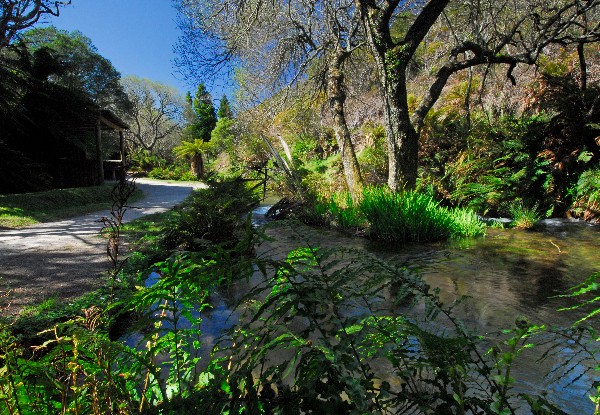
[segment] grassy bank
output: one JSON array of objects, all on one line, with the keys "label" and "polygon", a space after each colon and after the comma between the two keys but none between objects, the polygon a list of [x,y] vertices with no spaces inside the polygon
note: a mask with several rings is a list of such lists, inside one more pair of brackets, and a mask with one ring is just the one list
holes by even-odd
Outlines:
[{"label": "grassy bank", "polygon": [[451,209],[444,207],[430,195],[412,191],[394,192],[378,187],[370,187],[365,189],[359,202],[354,202],[348,194],[337,195],[319,204],[316,209],[319,214],[324,215],[337,226],[346,229],[361,229],[367,232],[372,238],[395,242],[423,242],[485,235],[486,227],[478,218],[475,213],[467,209]]},{"label": "grassy bank", "polygon": [[[42,222],[49,222],[101,210],[109,209],[112,205],[111,192],[113,188],[112,183],[99,186],[51,190],[42,192],[4,195],[0,195],[0,228],[18,228]],[[129,202],[137,201],[144,195],[138,188]]]}]

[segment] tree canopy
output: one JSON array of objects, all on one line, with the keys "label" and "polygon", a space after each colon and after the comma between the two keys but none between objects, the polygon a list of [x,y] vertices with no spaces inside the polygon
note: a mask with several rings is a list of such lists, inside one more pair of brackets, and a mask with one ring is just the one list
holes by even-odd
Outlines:
[{"label": "tree canopy", "polygon": [[31,51],[35,52],[43,48],[50,50],[60,64],[57,71],[52,77],[53,82],[68,89],[85,91],[97,105],[103,108],[109,108],[115,110],[126,110],[128,105],[127,98],[119,81],[121,77],[110,61],[97,53],[97,49],[89,38],[78,31],[68,32],[51,26],[49,27],[32,29],[24,33],[22,37],[23,41]]},{"label": "tree canopy", "polygon": [[[502,66],[506,68],[506,76],[514,83],[518,65],[536,65],[543,52],[553,45],[575,46],[599,40],[598,12],[600,0],[505,1],[487,0],[452,1],[448,0],[412,1],[388,0],[318,1],[286,0],[270,2],[231,0],[211,1],[188,0],[178,2],[184,23],[182,27],[190,48],[182,50],[183,63],[201,74],[218,67],[226,60],[250,72],[248,79],[261,79],[266,85],[256,91],[272,91],[271,96],[290,83],[305,79],[309,69],[330,82],[336,80],[338,87],[328,91],[333,112],[337,114],[339,129],[343,132],[343,85],[340,81],[346,53],[356,53],[362,44],[367,45],[376,69],[383,109],[388,158],[388,186],[394,190],[415,186],[418,169],[419,138],[425,117],[437,101],[452,75],[477,66]],[[418,56],[433,29],[437,32],[438,44],[433,63],[428,62],[431,76],[424,78],[423,95],[410,108],[408,86],[412,69],[419,65]],[[212,55],[198,50],[200,45],[212,47]],[[339,135],[345,138],[339,143],[349,143],[346,135]],[[328,68],[324,71],[314,70],[319,67]]]},{"label": "tree canopy", "polygon": [[9,45],[21,31],[29,28],[38,22],[42,16],[47,15],[59,16],[61,7],[71,3],[71,1],[41,0],[0,0],[0,51]]},{"label": "tree canopy", "polygon": [[185,122],[183,117],[184,111],[184,97],[173,87],[144,78],[133,76],[126,76],[121,82],[131,104],[130,109],[122,114],[123,118],[129,122],[130,128],[128,135],[134,148],[145,150],[151,153],[164,142],[168,140],[173,141],[168,147],[165,152],[169,153],[173,146],[178,144],[181,139],[180,134]]},{"label": "tree canopy", "polygon": [[217,113],[217,115],[218,119],[227,118],[231,119],[234,117],[232,108],[226,95],[224,94],[222,98],[221,99]]}]

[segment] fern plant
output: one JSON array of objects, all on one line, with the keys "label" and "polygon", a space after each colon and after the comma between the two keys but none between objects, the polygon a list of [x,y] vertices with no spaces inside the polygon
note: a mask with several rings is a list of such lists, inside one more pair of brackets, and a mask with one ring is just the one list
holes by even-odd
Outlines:
[{"label": "fern plant", "polygon": [[177,157],[190,159],[190,168],[193,175],[198,179],[202,178],[204,175],[204,165],[203,154],[209,151],[213,148],[213,144],[209,141],[205,141],[201,139],[196,139],[193,141],[184,141],[178,146],[173,149],[173,151]]}]

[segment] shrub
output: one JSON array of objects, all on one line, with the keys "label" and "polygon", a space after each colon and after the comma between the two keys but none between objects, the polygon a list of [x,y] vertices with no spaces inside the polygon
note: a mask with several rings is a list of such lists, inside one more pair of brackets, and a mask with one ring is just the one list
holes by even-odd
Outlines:
[{"label": "shrub", "polygon": [[540,214],[538,210],[538,204],[536,203],[532,206],[526,206],[522,200],[517,200],[509,205],[508,210],[513,220],[511,223],[511,226],[516,228],[523,229],[528,229],[532,228],[537,221],[541,218]]},{"label": "shrub", "polygon": [[163,247],[168,250],[179,249],[198,251],[208,244],[222,244],[228,246],[235,244],[245,228],[245,224],[240,218],[249,213],[253,206],[258,202],[258,198],[254,191],[250,190],[242,180],[233,182],[213,183],[211,187],[194,191],[183,203],[176,208],[165,230],[165,235],[162,242]]},{"label": "shrub", "polygon": [[600,221],[600,167],[596,167],[582,173],[571,192],[573,194],[574,202],[571,211],[574,215],[588,221]]},{"label": "shrub", "polygon": [[472,210],[459,208],[456,208],[450,211],[454,221],[454,228],[452,233],[454,237],[473,237],[483,235],[486,233],[486,224],[480,220],[480,219]]},{"label": "shrub", "polygon": [[131,154],[130,165],[130,170],[137,172],[147,172],[155,168],[163,168],[168,164],[167,160],[155,154],[153,154],[145,150],[141,150],[143,151],[138,151]]},{"label": "shrub", "polygon": [[148,173],[148,177],[155,179],[165,180],[188,181],[196,181],[197,177],[190,171],[189,166],[183,165],[170,165],[163,167],[157,167],[153,169]]},{"label": "shrub", "polygon": [[343,228],[350,229],[358,229],[366,227],[366,220],[360,209],[360,206],[354,203],[349,192],[335,193],[329,201],[319,203],[320,206],[316,207],[317,212],[327,212],[336,224]]},{"label": "shrub", "polygon": [[322,202],[315,208],[320,212],[325,211],[337,225],[347,229],[356,229],[369,227],[369,233],[373,238],[399,242],[420,242],[440,240],[462,237],[471,237],[485,234],[486,227],[472,211],[458,208],[450,209],[441,206],[431,195],[412,191],[408,191],[396,193],[383,188],[369,187],[363,191],[362,199],[357,205],[353,202],[348,192],[334,195],[329,201]]},{"label": "shrub", "polygon": [[408,191],[395,193],[381,188],[371,187],[364,191],[360,207],[370,224],[370,234],[379,239],[394,241],[409,241],[420,242],[447,239],[451,237],[455,225],[451,213],[446,209],[440,208],[439,203],[433,200],[430,196]]}]

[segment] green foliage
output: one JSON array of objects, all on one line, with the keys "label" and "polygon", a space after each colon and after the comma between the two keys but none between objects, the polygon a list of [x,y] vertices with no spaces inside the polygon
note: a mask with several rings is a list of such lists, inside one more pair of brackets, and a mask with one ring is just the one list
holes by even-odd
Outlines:
[{"label": "green foliage", "polygon": [[[592,319],[600,313],[598,306],[600,299],[598,292],[600,288],[600,272],[595,272],[581,283],[571,288],[568,293],[560,296],[563,297],[571,298],[577,301],[574,305],[560,309],[560,311],[568,311],[578,310],[585,314],[574,323],[572,328],[559,331],[558,335],[568,340],[578,353],[579,360],[568,362],[568,364],[561,365],[560,372],[565,374],[572,370],[574,365],[585,359],[593,363],[588,366],[597,372],[600,368],[597,359],[598,353],[600,349],[598,349],[598,334],[594,327]],[[600,386],[597,382],[587,391],[592,393],[589,397],[595,405],[595,414],[600,413]],[[560,352],[558,347],[554,346],[545,356],[546,358],[556,356]],[[583,354],[583,358],[579,355]]]},{"label": "green foliage", "polygon": [[355,204],[349,192],[335,193],[329,201],[316,202],[315,210],[319,214],[330,216],[332,218],[334,226],[338,226],[345,229],[355,230],[364,229],[367,225],[366,219],[360,209],[360,205]]},{"label": "green foliage", "polygon": [[429,195],[411,191],[405,191],[396,193],[380,188],[372,187],[365,189],[360,206],[362,212],[370,223],[370,232],[373,237],[385,240],[402,242],[409,241],[419,242],[485,234],[485,225],[478,220],[474,213],[458,209],[452,210],[442,207]]},{"label": "green foliage", "polygon": [[[175,414],[276,413],[286,414],[315,413],[426,413],[445,414],[468,413],[507,414],[529,406],[534,413],[563,414],[543,396],[531,396],[513,391],[515,367],[525,351],[544,340],[545,328],[518,317],[514,327],[494,336],[476,336],[454,315],[461,302],[443,305],[436,291],[406,267],[392,265],[370,255],[350,250],[307,247],[292,250],[284,260],[256,259],[247,262],[245,242],[231,248],[210,245],[201,253],[181,253],[155,265],[159,277],[152,286],[140,288],[124,306],[141,315],[142,334],[137,347],[125,347],[118,341],[111,341],[103,327],[105,316],[97,307],[84,310],[84,316],[62,323],[47,331],[49,339],[30,357],[6,324],[0,327],[0,413],[20,414],[73,413]],[[236,320],[214,346],[209,362],[202,363],[200,353],[205,341],[202,330],[203,317],[210,313],[209,296],[220,287],[251,276],[262,277],[238,303]],[[572,294],[592,293],[598,286],[590,279]],[[546,358],[563,349],[563,343],[550,344]]]},{"label": "green foliage", "polygon": [[188,158],[190,161],[190,166],[192,174],[197,180],[204,176],[204,165],[203,154],[211,151],[214,147],[213,143],[198,138],[191,141],[184,141],[177,147],[173,148],[173,152],[177,155],[178,158]]},{"label": "green foliage", "polygon": [[246,231],[247,225],[239,219],[246,215],[258,201],[258,197],[254,190],[248,188],[243,181],[215,183],[209,188],[196,190],[180,205],[176,209],[165,229],[165,233],[162,243],[163,248],[167,250],[182,249],[192,251],[202,250],[207,244],[222,244],[226,246],[234,245]]},{"label": "green foliage", "polygon": [[[215,349],[206,395],[218,401],[212,405],[227,413],[368,413],[479,413],[500,414],[514,412],[517,397],[512,391],[511,369],[522,350],[530,347],[528,342],[541,328],[520,326],[507,332],[508,338],[485,355],[479,352],[484,339],[470,334],[453,314],[455,305],[444,306],[435,292],[418,277],[401,267],[392,267],[370,256],[347,250],[329,250],[317,248],[299,248],[289,253],[286,260],[272,264],[274,275],[251,291],[244,300],[240,324],[230,330],[222,345]],[[389,289],[392,293],[392,306],[383,296]],[[391,312],[392,307],[402,307],[403,314]],[[418,314],[411,312],[415,306],[425,311]],[[442,319],[444,330],[439,330]]]},{"label": "green foliage", "polygon": [[[140,409],[144,408],[148,411],[158,408],[164,410],[175,402],[192,398],[201,379],[199,367],[201,349],[203,341],[201,328],[202,316],[209,311],[208,296],[230,276],[232,271],[232,263],[228,256],[236,252],[236,248],[226,251],[213,247],[208,247],[201,256],[193,254],[178,255],[155,265],[156,271],[160,276],[152,286],[140,289],[129,301],[129,306],[141,316],[142,329],[144,334],[137,348],[128,350],[129,355],[124,358],[137,378],[136,385],[141,394],[136,398],[140,401]],[[246,272],[242,267],[236,267],[237,275]]]},{"label": "green foliage", "polygon": [[21,347],[6,325],[0,326],[0,371],[5,375],[0,377],[0,390],[2,390],[0,413],[7,414],[34,414],[71,413],[75,414],[132,412],[130,393],[125,377],[114,373],[114,364],[118,359],[123,349],[119,343],[110,341],[106,332],[102,331],[102,317],[100,309],[93,307],[84,311],[84,316],[59,324],[48,330],[49,340],[40,346],[35,348],[34,352],[39,358],[35,360],[28,358],[28,353]]},{"label": "green foliage", "polygon": [[522,200],[515,200],[509,205],[508,210],[513,220],[511,223],[511,226],[516,228],[523,229],[529,229],[533,227],[537,221],[541,219],[541,216],[539,212],[537,203],[532,206],[526,206]]},{"label": "green foliage", "polygon": [[[456,414],[481,413],[498,415],[530,410],[537,414],[562,414],[544,395],[530,396],[513,389],[518,359],[531,359],[523,353],[533,347],[544,347],[543,359],[564,354],[564,338],[570,347],[595,356],[592,347],[597,337],[591,329],[557,332],[561,341],[549,341],[544,327],[532,325],[524,318],[518,318],[513,328],[484,336],[474,335],[456,316],[462,300],[444,305],[437,291],[407,267],[394,265],[368,254],[345,249],[324,249],[307,245],[289,252],[282,260],[249,257],[256,235],[250,226],[240,224],[240,213],[248,209],[253,194],[240,182],[221,184],[196,193],[178,212],[172,213],[164,231],[180,233],[179,239],[170,234],[161,242],[163,255],[168,256],[167,246],[178,251],[153,266],[157,279],[151,286],[138,288],[134,295],[106,310],[84,306],[83,315],[42,330],[46,342],[31,350],[23,346],[14,332],[15,326],[0,322],[0,414],[107,413],[138,414],[314,413],[383,414],[411,413]],[[202,349],[210,346],[202,330],[203,319],[211,312],[210,296],[227,286],[251,280],[245,296],[239,300],[230,327],[215,343],[208,361],[201,360]],[[139,343],[130,348],[110,339],[105,325],[116,308],[134,312],[140,325]],[[586,300],[584,305],[596,305],[599,275],[595,274],[569,294]],[[393,200],[380,202],[395,207],[405,203],[428,207],[433,200],[411,195],[403,203],[380,189],[368,189],[374,196]],[[135,232],[158,234],[154,222],[134,225]],[[352,209],[352,201],[339,195],[334,202]],[[579,358],[561,364],[566,376]],[[48,301],[39,311],[50,312],[55,305]],[[595,310],[578,323],[591,318],[599,312]],[[472,221],[466,214],[459,221]]]},{"label": "green foliage", "polygon": [[201,155],[209,151],[214,147],[213,143],[200,139],[196,139],[193,141],[184,141],[178,146],[173,149],[173,151],[178,157],[183,158],[185,157],[192,158],[195,156]]},{"label": "green foliage", "polygon": [[148,177],[155,179],[165,180],[188,181],[197,181],[198,179],[195,174],[190,171],[189,166],[180,164],[173,164],[163,167],[155,167],[148,173]]},{"label": "green foliage", "polygon": [[[571,297],[580,300],[577,305],[561,309],[561,311],[568,310],[582,309],[585,310],[590,306],[596,306],[600,300],[600,297],[596,294],[600,289],[600,272],[596,272],[590,276],[583,282],[571,288],[569,293],[561,296],[564,297]],[[600,308],[595,308],[591,311],[584,316],[574,324],[578,325],[590,319],[600,313]]]},{"label": "green foliage", "polygon": [[311,137],[300,136],[294,144],[292,151],[292,158],[300,162],[305,162],[311,159],[315,154],[318,148],[318,142]]},{"label": "green foliage", "polygon": [[398,242],[420,242],[442,240],[453,238],[481,236],[485,234],[486,225],[470,210],[461,208],[449,209],[441,206],[431,195],[414,191],[405,191],[396,193],[380,187],[368,187],[363,190],[362,198],[358,203],[354,203],[348,192],[335,194],[330,200],[322,200],[315,203],[315,211],[334,225],[353,230],[367,230],[372,238]]},{"label": "green foliage", "polygon": [[341,158],[339,154],[335,154],[324,159],[318,158],[310,159],[296,168],[296,174],[301,180],[303,187],[310,193],[316,195],[321,198],[326,198],[343,189],[342,184],[346,182],[342,178],[342,171]]},{"label": "green foliage", "polygon": [[148,172],[156,168],[165,168],[169,163],[166,159],[156,154],[153,154],[146,150],[140,150],[132,153],[130,159],[130,170],[134,172]]},{"label": "green foliage", "polygon": [[109,60],[100,55],[90,39],[78,31],[68,32],[49,25],[49,27],[31,29],[23,34],[23,41],[34,52],[44,48],[51,50],[57,57],[60,63],[58,71],[53,77],[53,82],[70,90],[78,91],[84,91],[91,96],[94,102],[103,108],[109,108],[122,111],[127,109],[129,104],[125,93],[119,82],[121,76]]},{"label": "green foliage", "polygon": [[190,124],[188,128],[192,138],[195,140],[209,141],[211,137],[211,132],[215,127],[217,120],[217,118],[213,104],[210,96],[203,83],[200,83],[199,85],[192,103],[191,102],[194,115],[194,119]]},{"label": "green foliage", "polygon": [[[200,325],[203,311],[208,305],[206,296],[225,282],[248,275],[254,270],[242,260],[251,247],[254,233],[248,225],[241,225],[240,211],[245,208],[243,197],[252,197],[250,192],[243,191],[243,183],[216,185],[211,196],[221,195],[217,198],[197,199],[186,207],[193,209],[202,204],[219,204],[225,201],[225,192],[236,192],[236,203],[223,208],[229,221],[237,220],[238,225],[231,224],[223,232],[219,245],[208,243],[207,239],[198,247],[200,252],[176,256],[153,266],[163,276],[151,287],[141,288],[133,297],[119,301],[103,312],[97,306],[84,308],[83,315],[55,325],[56,319],[64,319],[69,314],[55,314],[55,304],[50,301],[25,320],[10,325],[0,322],[0,413],[14,414],[93,413],[180,413],[181,408],[194,408],[196,388],[200,380],[198,367],[201,339]],[[111,341],[106,330],[108,317],[118,310],[138,313],[138,321],[152,321],[143,331],[144,335],[139,345],[134,348],[126,347],[119,341]],[[14,334],[15,330],[21,333],[23,328],[40,331],[37,337],[45,340],[30,356]],[[171,215],[168,226],[184,232],[185,214]],[[152,231],[152,227],[145,223],[133,227],[139,232]],[[242,227],[246,229],[243,235],[233,231]],[[168,255],[162,240],[161,255]],[[53,323],[49,329],[43,330],[48,321]],[[82,304],[78,303],[72,307],[79,310]]]},{"label": "green foliage", "polygon": [[375,125],[367,124],[362,126],[362,134],[364,134],[367,145],[357,156],[361,169],[361,173],[366,184],[376,185],[385,182],[387,175],[388,163],[386,146],[385,131],[382,125]]},{"label": "green foliage", "polygon": [[217,116],[219,120],[223,119],[224,118],[233,119],[234,117],[232,108],[226,95],[224,94],[222,98],[221,99],[217,113]]},{"label": "green foliage", "polygon": [[600,218],[600,167],[594,167],[584,172],[580,175],[576,185],[574,187],[571,192],[574,201],[571,210],[575,215],[584,219],[585,220],[598,221]]},{"label": "green foliage", "polygon": [[235,136],[233,130],[235,123],[231,118],[223,117],[218,120],[211,134],[211,142],[213,145],[212,153],[217,154],[222,152],[226,152],[229,154],[235,153],[235,142],[234,144]]},{"label": "green foliage", "polygon": [[471,209],[455,208],[449,210],[449,211],[454,222],[452,234],[453,238],[462,237],[472,237],[481,236],[486,234],[486,226],[478,216]]},{"label": "green foliage", "polygon": [[541,210],[551,213],[558,203],[555,193],[555,183],[548,155],[542,151],[543,132],[548,120],[544,115],[518,118],[504,117],[492,126],[482,124],[471,132],[471,136],[467,140],[468,146],[457,154],[443,167],[444,175],[442,187],[451,191],[449,198],[453,203],[469,207],[483,214],[505,214],[503,207],[516,198],[527,195],[527,202],[539,201]]}]

